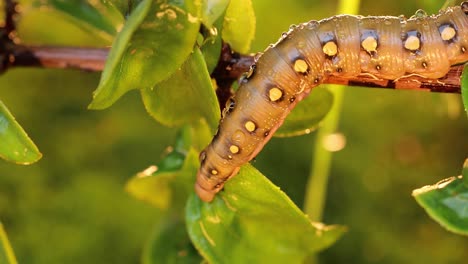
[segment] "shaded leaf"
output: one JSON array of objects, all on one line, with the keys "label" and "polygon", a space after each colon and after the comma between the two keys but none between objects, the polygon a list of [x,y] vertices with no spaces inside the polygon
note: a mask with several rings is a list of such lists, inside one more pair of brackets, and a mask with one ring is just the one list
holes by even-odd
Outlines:
[{"label": "shaded leaf", "polygon": [[213,131],[216,129],[220,118],[219,104],[214,90],[211,81],[204,59],[199,49],[197,47],[192,54],[184,64],[168,79],[160,83],[153,88],[146,88],[141,90],[143,101],[148,112],[158,121],[167,126],[178,126],[193,122],[198,122],[200,118],[205,118]]},{"label": "shaded leaf", "polygon": [[159,0],[155,1],[143,0],[135,8],[114,42],[98,87],[94,94],[94,98],[89,107],[93,109],[102,109],[110,106],[127,91],[134,89],[151,89],[156,84],[166,79],[174,73],[188,57],[194,46],[200,24],[199,13],[202,4],[197,1]]},{"label": "shaded leaf", "polygon": [[193,185],[198,164],[198,153],[192,150],[186,156],[179,152],[175,151],[171,153],[156,166],[152,166],[144,171],[139,173],[127,182],[126,186],[126,190],[136,198],[145,201],[158,208],[164,210],[170,209],[175,211],[180,210],[184,207],[189,194],[193,191]]},{"label": "shaded leaf", "polygon": [[301,263],[309,254],[323,249],[334,243],[344,232],[346,228],[339,226],[325,226],[319,223],[312,223],[287,196],[250,165],[242,166],[240,173],[225,185],[225,190],[219,193],[211,203],[205,203],[193,194],[190,198],[186,208],[186,220],[189,234],[195,246],[209,263],[223,263],[227,260],[231,263]]},{"label": "shaded leaf", "polygon": [[203,259],[201,257],[193,246],[188,236],[184,222],[177,218],[168,218],[166,222],[158,225],[158,229],[152,234],[151,238],[145,246],[143,254],[143,264],[168,263],[190,263],[197,264],[201,263]]},{"label": "shaded leaf", "polygon": [[231,47],[236,51],[240,53],[245,53],[249,52],[252,40],[254,39],[255,33],[256,20],[251,0],[231,0],[227,8],[226,13],[224,20],[222,35],[223,40],[230,44]]},{"label": "shaded leaf", "polygon": [[461,91],[463,103],[465,110],[468,114],[468,63],[466,63],[464,67],[461,79]]},{"label": "shaded leaf", "polygon": [[414,196],[416,200],[426,211],[433,219],[448,230],[452,232],[464,235],[468,235],[468,179],[468,158],[465,162],[463,172],[463,176],[453,177],[443,180],[434,185],[427,186],[414,190],[412,195]]},{"label": "shaded leaf", "polygon": [[203,0],[202,21],[205,26],[209,28],[211,28],[217,19],[221,17],[221,16],[225,11],[228,5],[231,0]]},{"label": "shaded leaf", "polygon": [[16,121],[4,104],[0,100],[0,157],[8,161],[9,161],[25,165],[33,163],[39,160],[42,156],[37,147],[36,146],[23,129]]},{"label": "shaded leaf", "polygon": [[47,7],[51,7],[69,16],[75,24],[81,27],[84,27],[96,35],[100,35],[104,39],[111,40],[123,23],[124,19],[123,15],[114,2],[122,2],[120,1],[98,0],[99,1],[67,0],[48,0]]},{"label": "shaded leaf", "polygon": [[13,250],[10,244],[7,236],[2,223],[0,221],[0,263],[5,264],[17,264],[17,261],[13,252]]},{"label": "shaded leaf", "polygon": [[297,105],[286,118],[283,124],[274,135],[276,137],[285,137],[302,135],[309,133],[317,128],[319,124],[332,108],[333,102],[333,96],[329,90],[326,87],[322,86],[313,89],[309,96],[297,104]]}]

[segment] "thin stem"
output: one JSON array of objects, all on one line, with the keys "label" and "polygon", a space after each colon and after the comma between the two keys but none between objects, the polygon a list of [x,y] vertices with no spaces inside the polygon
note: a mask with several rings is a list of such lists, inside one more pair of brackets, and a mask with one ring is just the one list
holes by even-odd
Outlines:
[{"label": "thin stem", "polygon": [[[332,109],[324,120],[323,123],[316,136],[311,165],[311,169],[308,182],[306,188],[306,194],[304,204],[304,211],[312,221],[322,221],[323,214],[323,210],[325,203],[332,156],[332,152],[324,148],[323,143],[326,137],[336,132],[340,118],[344,93],[343,87],[332,87],[334,88],[329,90],[334,94],[334,101]],[[352,0],[344,1],[344,0],[339,3],[338,13],[342,13],[353,14],[357,13],[360,0]]]}]

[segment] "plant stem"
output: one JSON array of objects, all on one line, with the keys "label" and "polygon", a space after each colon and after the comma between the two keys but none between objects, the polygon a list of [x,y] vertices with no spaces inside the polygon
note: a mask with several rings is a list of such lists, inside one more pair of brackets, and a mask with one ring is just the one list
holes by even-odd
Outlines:
[{"label": "plant stem", "polygon": [[[315,139],[315,146],[313,152],[313,157],[311,163],[311,169],[308,182],[306,188],[306,194],[304,204],[304,211],[312,221],[322,221],[324,204],[326,199],[328,179],[329,178],[332,155],[332,153],[324,148],[323,143],[326,137],[336,132],[340,118],[344,93],[343,87],[334,86],[331,90],[334,96],[334,101],[333,106],[326,118],[324,119],[322,127],[319,129]],[[357,13],[360,0],[349,0],[347,1],[341,0],[339,4],[338,13],[342,13],[353,14]]]},{"label": "plant stem", "polygon": [[8,240],[8,238],[1,222],[0,223],[0,263],[4,263],[3,261],[7,261],[6,263],[11,264],[17,264],[17,261],[12,248]]}]

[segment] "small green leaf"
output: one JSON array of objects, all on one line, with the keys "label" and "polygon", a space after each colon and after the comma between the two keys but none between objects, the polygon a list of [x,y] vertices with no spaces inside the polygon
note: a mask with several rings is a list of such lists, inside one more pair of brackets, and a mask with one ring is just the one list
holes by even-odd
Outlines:
[{"label": "small green leaf", "polygon": [[286,137],[302,135],[309,133],[317,128],[319,124],[332,108],[333,102],[333,96],[327,88],[322,86],[313,89],[309,96],[297,104],[297,105],[288,116],[283,124],[274,135],[276,137]]},{"label": "small green leaf", "polygon": [[158,84],[153,88],[146,88],[141,90],[143,101],[148,112],[152,116],[158,121],[167,126],[178,126],[189,123],[196,122],[201,118],[205,118],[213,131],[217,128],[220,117],[219,105],[203,56],[197,47],[192,54],[184,64],[168,79]]},{"label": "small green leaf", "polygon": [[16,121],[12,115],[1,100],[0,102],[0,158],[19,164],[27,165],[38,161],[42,156],[38,149],[20,125]]},{"label": "small green leaf", "polygon": [[434,185],[422,187],[413,191],[413,195],[418,203],[421,205],[432,218],[448,230],[455,233],[468,236],[468,181],[465,180],[468,178],[468,158],[465,162],[463,172],[463,176],[453,177],[443,180]]},{"label": "small green leaf", "polygon": [[225,11],[230,1],[231,0],[203,0],[202,21],[205,26],[209,28],[211,28],[216,20],[221,17],[221,16]]},{"label": "small green leaf", "polygon": [[146,245],[144,249],[142,262],[144,264],[171,263],[175,264],[179,263],[188,264],[192,263],[197,264],[202,263],[203,260],[196,250],[193,246],[188,236],[184,222],[177,218],[173,219],[169,218],[166,222],[158,225],[158,229],[153,233],[150,240]]},{"label": "small green leaf", "polygon": [[461,91],[464,107],[466,112],[468,113],[468,64],[467,62],[464,66],[464,67],[461,79]]},{"label": "small green leaf", "polygon": [[216,196],[212,203],[205,203],[193,194],[190,198],[186,208],[186,219],[189,235],[202,256],[210,263],[225,263],[228,259],[230,263],[302,263],[306,257],[333,244],[346,230],[341,226],[328,226],[318,223],[312,223],[288,197],[259,172],[250,165],[242,167],[239,174],[227,183],[223,191]]},{"label": "small green leaf", "polygon": [[201,5],[200,0],[188,1],[169,0],[165,1],[161,0],[154,1],[148,0],[142,0],[131,14],[128,20],[114,42],[98,87],[94,94],[94,98],[89,107],[93,109],[102,109],[110,106],[127,91],[134,89],[151,89],[156,84],[166,79],[174,73],[188,57],[194,46],[200,26],[200,14]]},{"label": "small green leaf", "polygon": [[252,40],[254,39],[255,33],[256,20],[251,0],[231,0],[227,8],[226,13],[224,20],[222,35],[223,39],[236,51],[240,53],[245,53],[249,52]]},{"label": "small green leaf", "polygon": [[[126,78],[130,80],[131,72],[123,73],[121,72],[124,66],[121,61],[127,56],[129,44],[135,32],[143,21],[150,9],[151,5],[151,0],[142,0],[132,12],[125,24],[121,32],[117,36],[114,42],[107,58],[105,67],[102,73],[99,85],[94,94],[94,98],[92,102],[89,106],[90,109],[100,109],[108,107],[127,91],[132,89],[135,87],[127,87],[131,84],[123,85],[119,84],[119,80]],[[138,83],[138,79],[134,77],[135,85]]]},{"label": "small green leaf", "polygon": [[17,264],[17,261],[13,252],[13,250],[10,244],[7,236],[2,223],[0,221],[0,263],[3,264]]},{"label": "small green leaf", "polygon": [[144,171],[139,173],[127,182],[126,187],[126,191],[131,194],[137,199],[145,201],[158,208],[164,210],[170,209],[174,211],[180,210],[184,207],[189,194],[193,191],[193,184],[195,180],[196,171],[198,166],[198,155],[196,151],[192,150],[186,156],[179,152],[175,151],[171,153],[156,166],[152,166]]}]

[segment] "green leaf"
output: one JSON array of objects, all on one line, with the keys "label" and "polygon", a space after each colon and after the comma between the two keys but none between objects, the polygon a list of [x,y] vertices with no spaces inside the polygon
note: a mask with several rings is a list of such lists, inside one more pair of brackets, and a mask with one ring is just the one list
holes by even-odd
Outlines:
[{"label": "green leaf", "polygon": [[326,87],[322,86],[313,89],[309,96],[302,101],[298,103],[288,116],[283,124],[274,135],[276,137],[286,137],[302,135],[309,133],[317,128],[319,124],[332,108],[333,102],[333,96],[329,90]]},{"label": "green leaf", "polygon": [[462,98],[465,110],[468,114],[468,64],[467,62],[464,66],[464,67],[461,79],[461,90]]},{"label": "green leaf", "polygon": [[231,0],[203,0],[202,21],[205,26],[209,28],[211,28],[216,20],[221,17],[221,16],[225,11],[230,1]]},{"label": "green leaf", "polygon": [[416,200],[426,211],[433,219],[448,230],[455,233],[468,236],[468,179],[468,158],[465,162],[463,172],[463,176],[453,177],[443,180],[434,185],[422,187],[422,188],[414,190],[412,195],[414,196]]},{"label": "green leaf", "polygon": [[13,252],[13,250],[10,244],[7,236],[2,223],[0,221],[0,263],[5,264],[17,264],[17,261]]},{"label": "green leaf", "polygon": [[38,149],[20,125],[19,125],[3,103],[1,100],[0,103],[0,158],[19,164],[27,165],[38,161],[42,156]]},{"label": "green leaf", "polygon": [[328,226],[318,223],[312,223],[289,198],[251,165],[242,166],[239,174],[225,185],[224,191],[220,192],[211,203],[204,203],[194,195],[190,196],[186,209],[186,219],[189,235],[195,246],[209,263],[225,263],[227,259],[231,263],[302,263],[307,256],[331,245],[344,233],[345,228],[341,226]]},{"label": "green leaf", "polygon": [[174,211],[180,210],[184,207],[189,194],[194,190],[193,184],[195,180],[196,171],[198,166],[198,155],[196,151],[192,150],[186,155],[177,151],[173,151],[156,166],[152,166],[140,173],[127,182],[126,187],[126,191],[131,194],[137,199],[145,201],[158,208],[164,210],[170,209]]},{"label": "green leaf", "polygon": [[146,88],[141,90],[143,101],[148,112],[152,116],[158,121],[167,126],[178,126],[193,122],[198,122],[199,119],[205,118],[213,131],[217,128],[220,117],[219,105],[203,56],[197,47],[192,54],[184,64],[168,79],[160,83],[153,88]]},{"label": "green leaf", "polygon": [[156,84],[166,79],[174,73],[188,57],[194,46],[200,25],[200,11],[201,5],[200,0],[189,1],[167,0],[142,0],[131,14],[128,20],[114,42],[98,87],[94,94],[94,99],[88,108],[95,109],[102,109],[110,106],[127,91],[134,89],[151,89]]},{"label": "green leaf", "polygon": [[144,248],[143,257],[143,264],[170,263],[197,264],[202,263],[203,260],[191,243],[186,230],[184,222],[177,218],[173,219],[169,218],[166,222],[159,225],[157,230],[153,233],[151,238]]},{"label": "green leaf", "polygon": [[75,0],[48,0],[48,7],[50,7],[69,16],[76,25],[83,27],[105,39],[112,40],[114,36],[122,25],[124,21],[123,15],[116,5],[112,1],[106,0],[91,1]]},{"label": "green leaf", "polygon": [[226,13],[224,20],[222,35],[223,39],[236,51],[240,53],[245,53],[249,52],[252,41],[254,39],[255,33],[256,20],[251,0],[231,0],[227,8]]}]

